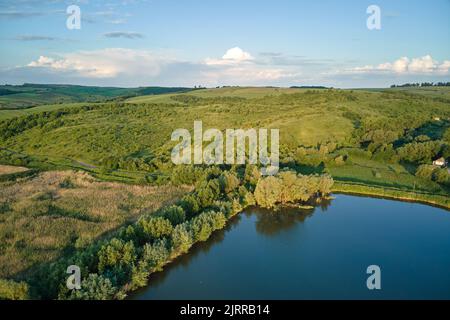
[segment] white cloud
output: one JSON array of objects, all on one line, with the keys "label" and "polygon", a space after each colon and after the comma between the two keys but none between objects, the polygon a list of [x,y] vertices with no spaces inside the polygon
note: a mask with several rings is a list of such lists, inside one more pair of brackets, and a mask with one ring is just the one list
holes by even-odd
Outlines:
[{"label": "white cloud", "polygon": [[441,63],[433,59],[431,55],[426,55],[426,56],[415,58],[402,57],[395,61],[382,63],[376,66],[370,65],[365,65],[367,66],[353,68],[338,72],[342,74],[363,73],[384,73],[402,75],[442,75],[448,74],[450,67],[450,61],[444,61]]},{"label": "white cloud", "polygon": [[162,66],[171,62],[170,58],[160,56],[149,51],[118,48],[109,48],[100,50],[88,51],[79,51],[74,53],[66,54],[58,58],[54,58],[46,56],[40,56],[38,60],[29,63],[28,67],[38,67],[47,68],[56,71],[62,71],[75,73],[78,75],[90,78],[108,78],[117,77],[123,75],[146,75],[150,77],[158,75]]},{"label": "white cloud", "polygon": [[233,47],[235,48],[228,49],[221,59],[215,59],[207,58],[204,62],[208,65],[230,65],[243,63],[250,62],[254,59],[251,54],[245,51],[238,47]]},{"label": "white cloud", "polygon": [[233,85],[237,84],[246,85],[255,85],[272,83],[284,79],[292,78],[300,74],[284,68],[269,66],[264,64],[254,58],[250,53],[245,51],[238,47],[233,47],[235,48],[228,49],[220,59],[209,58],[205,59],[204,64],[209,67],[207,70],[202,72],[206,82],[212,85],[220,85],[218,84]]},{"label": "white cloud", "polygon": [[268,59],[267,55],[258,55],[254,58],[250,53],[238,48],[227,50],[222,57],[197,61],[187,61],[176,58],[168,51],[154,51],[119,48],[108,48],[99,50],[83,51],[54,55],[44,54],[24,67],[0,71],[0,80],[23,82],[37,82],[70,83],[98,85],[131,86],[159,85],[168,86],[189,86],[200,85],[209,86],[228,85],[257,86],[278,85],[282,86],[299,85],[321,85],[347,87],[360,87],[381,86],[394,83],[417,81],[441,81],[450,74],[450,60],[438,62],[429,55],[417,58],[402,57],[394,61],[373,65],[368,65],[350,68],[344,63],[334,70],[330,69],[331,62],[312,60],[305,57],[276,55],[276,59]]},{"label": "white cloud", "polygon": [[244,61],[253,60],[253,58],[250,53],[244,51],[240,48],[239,47],[235,47],[228,50],[227,51],[223,56],[222,59],[227,60],[240,61]]},{"label": "white cloud", "polygon": [[266,85],[284,79],[290,79],[297,75],[293,70],[259,64],[255,62],[250,54],[238,48],[234,48],[227,51],[222,58],[216,61],[223,61],[227,63],[211,63],[207,60],[198,63],[182,61],[170,57],[165,53],[156,54],[150,51],[119,48],[109,48],[92,51],[81,51],[55,56],[42,55],[36,60],[29,63],[27,67],[37,71],[48,72],[65,77],[90,80],[98,79],[110,83],[128,83],[144,85],[148,83],[155,83],[162,84],[167,83],[187,85],[201,84],[206,86],[227,85]]}]

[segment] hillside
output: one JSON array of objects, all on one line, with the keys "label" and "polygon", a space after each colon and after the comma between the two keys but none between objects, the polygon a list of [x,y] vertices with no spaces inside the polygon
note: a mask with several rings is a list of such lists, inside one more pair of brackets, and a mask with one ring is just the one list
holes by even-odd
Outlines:
[{"label": "hillside", "polygon": [[58,104],[78,102],[87,102],[104,101],[124,97],[144,95],[152,95],[175,92],[182,92],[190,90],[189,88],[174,88],[152,87],[126,88],[67,85],[39,84],[25,84],[21,85],[6,85],[0,86],[0,109],[11,109],[9,110],[28,108],[45,104]]},{"label": "hillside", "polygon": [[[76,105],[45,113],[35,113],[27,116],[5,121],[0,125],[1,146],[9,151],[2,152],[3,162],[46,168],[75,168],[89,170],[106,179],[130,181],[151,181],[158,180],[160,184],[169,176],[173,166],[170,161],[170,151],[174,144],[170,140],[171,131],[179,128],[193,129],[194,120],[203,120],[203,128],[280,128],[282,165],[295,167],[302,172],[330,172],[334,178],[343,182],[441,194],[449,194],[446,185],[415,175],[418,165],[431,163],[432,158],[439,155],[448,156],[450,107],[447,100],[428,94],[416,94],[417,88],[412,93],[395,90],[323,90],[231,87],[227,88],[198,90],[188,93],[135,97],[122,102]],[[422,158],[408,157],[409,148],[434,148]]]}]

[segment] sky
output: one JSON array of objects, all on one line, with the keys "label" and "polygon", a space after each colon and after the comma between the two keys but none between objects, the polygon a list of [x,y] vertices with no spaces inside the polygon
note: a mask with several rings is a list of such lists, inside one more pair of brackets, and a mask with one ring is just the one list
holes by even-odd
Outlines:
[{"label": "sky", "polygon": [[[299,86],[318,85],[345,88],[382,87],[409,82],[425,82],[450,81],[450,0],[421,1],[417,0],[326,0],[312,1],[290,0],[231,0],[227,1],[207,0],[106,0],[0,0],[0,84],[49,83],[131,87],[140,86],[202,86],[211,87],[227,85],[254,86]],[[67,20],[74,22],[72,11],[67,14],[67,8],[75,4],[80,10],[80,28],[68,28]],[[372,4],[380,9],[380,28],[368,28],[367,20],[373,21],[373,11],[366,12]]]}]

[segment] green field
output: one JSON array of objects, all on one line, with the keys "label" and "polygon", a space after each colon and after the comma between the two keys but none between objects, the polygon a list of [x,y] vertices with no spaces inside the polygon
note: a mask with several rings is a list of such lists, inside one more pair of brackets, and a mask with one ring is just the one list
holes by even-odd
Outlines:
[{"label": "green field", "polygon": [[87,86],[65,85],[28,84],[14,86],[10,85],[0,86],[0,109],[7,109],[12,110],[29,108],[41,105],[64,104],[78,102],[90,102],[105,101],[120,98],[124,98],[132,96],[147,95],[154,95],[172,92],[180,92],[189,91],[189,88],[173,88],[151,87],[128,88]]}]

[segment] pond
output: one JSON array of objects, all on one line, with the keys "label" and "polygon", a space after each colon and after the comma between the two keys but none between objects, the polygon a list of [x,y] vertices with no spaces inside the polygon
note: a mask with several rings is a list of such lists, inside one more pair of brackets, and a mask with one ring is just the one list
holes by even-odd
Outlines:
[{"label": "pond", "polygon": [[[224,230],[214,233],[208,241],[194,246],[189,253],[179,258],[165,268],[163,272],[155,273],[150,277],[149,286],[131,295],[130,299],[450,299],[450,211],[420,204],[337,194],[335,199],[312,210],[285,209],[275,212],[251,207],[232,219]],[[381,271],[381,290],[369,290],[366,283],[368,276],[367,267],[371,265],[378,265]]]}]

